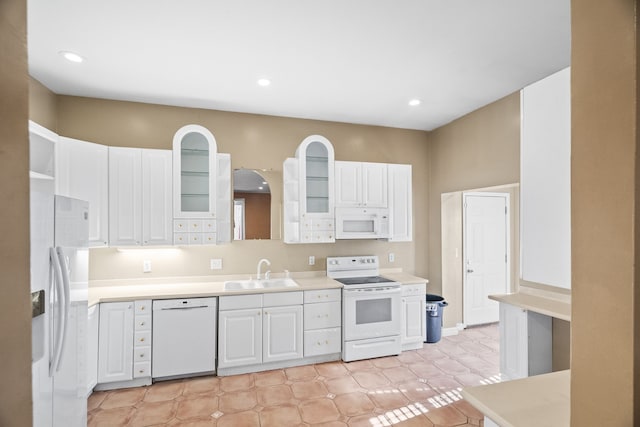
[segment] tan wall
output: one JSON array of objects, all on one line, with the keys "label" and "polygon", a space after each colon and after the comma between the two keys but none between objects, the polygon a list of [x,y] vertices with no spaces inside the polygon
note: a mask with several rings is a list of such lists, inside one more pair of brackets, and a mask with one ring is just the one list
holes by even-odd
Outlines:
[{"label": "tan wall", "polygon": [[638,37],[636,19],[637,2],[629,0],[582,0],[572,2],[572,216],[572,245],[571,402],[572,426],[628,426],[640,424],[640,352],[637,328],[640,323],[640,286],[635,268],[640,260],[636,248],[640,237],[638,215]]},{"label": "tan wall", "polygon": [[51,91],[34,78],[30,77],[29,80],[29,119],[37,123],[54,132],[57,132],[57,96]]},{"label": "tan wall", "polygon": [[0,67],[0,181],[6,184],[0,186],[0,197],[2,201],[2,219],[0,226],[0,272],[2,270],[0,308],[0,377],[2,381],[0,388],[0,427],[19,427],[30,426],[32,421],[31,388],[31,316],[29,266],[29,207],[28,102],[29,85],[27,71],[26,32],[26,0],[5,0],[0,3],[0,49],[2,56]]},{"label": "tan wall", "polygon": [[431,141],[430,146],[429,231],[429,268],[431,289],[437,293],[442,292],[441,251],[441,194],[445,193],[519,182],[519,168],[520,116],[519,93],[515,93],[488,105],[436,130],[430,134]]},{"label": "tan wall", "polygon": [[[167,255],[157,251],[146,255],[128,253],[124,255],[111,249],[96,249],[91,251],[90,279],[167,276],[202,275],[212,274],[208,259],[215,256],[223,258],[223,269],[215,274],[231,274],[252,273],[259,259],[266,256],[272,261],[272,271],[325,270],[325,257],[335,255],[376,254],[381,257],[382,267],[401,267],[404,271],[429,278],[427,246],[428,232],[428,171],[429,163],[428,136],[426,132],[379,127],[236,113],[64,96],[58,96],[58,132],[62,135],[108,145],[170,149],[174,133],[185,124],[196,123],[207,127],[215,135],[219,152],[231,153],[232,168],[269,169],[282,175],[282,163],[288,157],[293,157],[297,147],[306,136],[317,134],[327,137],[334,146],[336,159],[413,164],[414,210],[414,242],[392,243],[373,241],[341,241],[334,244],[308,245],[285,245],[282,241],[256,242],[235,242],[217,247],[181,249],[176,260],[166,259]],[[153,273],[142,274],[140,255],[152,259]],[[387,260],[388,252],[395,252],[395,261],[392,265]],[[316,255],[316,265],[308,266],[309,255]]]}]

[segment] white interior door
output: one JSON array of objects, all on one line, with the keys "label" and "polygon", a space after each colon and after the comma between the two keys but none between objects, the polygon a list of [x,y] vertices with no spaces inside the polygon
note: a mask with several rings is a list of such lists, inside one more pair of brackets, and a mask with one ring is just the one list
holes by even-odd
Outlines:
[{"label": "white interior door", "polygon": [[497,302],[488,299],[488,295],[506,293],[509,286],[509,193],[463,193],[463,252],[464,256],[463,287],[463,321],[467,326],[495,322],[499,321],[499,307]]}]

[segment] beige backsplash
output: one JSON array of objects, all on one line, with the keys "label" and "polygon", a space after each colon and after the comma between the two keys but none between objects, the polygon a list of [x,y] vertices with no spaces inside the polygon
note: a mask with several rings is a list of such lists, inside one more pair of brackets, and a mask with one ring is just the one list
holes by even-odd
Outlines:
[{"label": "beige backsplash", "polygon": [[[128,279],[239,274],[255,275],[258,261],[262,258],[270,259],[271,265],[268,269],[275,273],[283,272],[285,269],[293,272],[304,271],[326,271],[326,256],[379,255],[381,268],[400,268],[407,273],[425,277],[426,266],[416,268],[414,255],[415,251],[413,242],[390,243],[385,241],[369,240],[340,241],[333,244],[288,245],[276,240],[251,240],[247,241],[235,241],[230,244],[215,246],[148,248],[95,248],[90,250],[90,280]],[[223,258],[223,270],[210,270],[210,258]],[[152,272],[143,274],[142,267],[144,260],[151,260]],[[395,263],[388,262],[388,253],[395,253]],[[308,258],[315,255],[315,265],[309,267]]]}]

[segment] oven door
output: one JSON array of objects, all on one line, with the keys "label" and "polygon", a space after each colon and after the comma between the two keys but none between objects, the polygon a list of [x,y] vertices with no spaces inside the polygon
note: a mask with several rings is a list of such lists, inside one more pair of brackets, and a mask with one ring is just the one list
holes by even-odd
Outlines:
[{"label": "oven door", "polygon": [[399,286],[381,286],[377,287],[354,289],[343,288],[343,323],[345,341],[397,335],[401,333],[401,290]]}]

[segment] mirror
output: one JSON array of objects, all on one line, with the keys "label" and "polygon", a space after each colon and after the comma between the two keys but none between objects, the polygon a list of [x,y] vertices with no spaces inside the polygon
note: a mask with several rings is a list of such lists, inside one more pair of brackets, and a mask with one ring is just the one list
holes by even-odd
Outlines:
[{"label": "mirror", "polygon": [[282,183],[281,173],[277,171],[241,168],[235,169],[233,174],[234,208],[234,240],[269,239],[277,240],[281,238],[280,230],[281,226],[280,214]]}]

